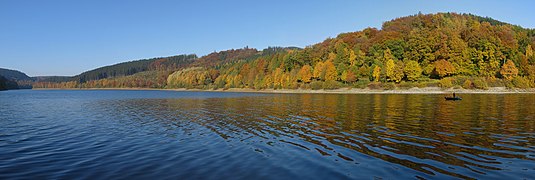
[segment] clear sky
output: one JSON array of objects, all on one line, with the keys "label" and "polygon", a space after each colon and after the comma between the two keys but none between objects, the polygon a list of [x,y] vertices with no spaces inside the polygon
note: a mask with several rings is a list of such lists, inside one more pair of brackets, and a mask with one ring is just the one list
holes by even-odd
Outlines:
[{"label": "clear sky", "polygon": [[302,47],[320,42],[343,32],[359,31],[367,27],[380,27],[383,22],[399,17],[416,14],[420,11],[424,13],[448,12],[469,13],[492,18],[529,28],[535,28],[535,1],[531,0],[520,1],[510,0],[372,0],[368,1],[344,0],[216,0],[209,1],[203,0],[182,1],[178,0],[91,0],[84,1],[62,0],[0,0],[0,67],[19,70],[31,76],[54,75],[75,75],[84,71],[129,60],[193,53],[202,56],[212,52],[248,46],[259,50],[271,46],[295,46]]}]

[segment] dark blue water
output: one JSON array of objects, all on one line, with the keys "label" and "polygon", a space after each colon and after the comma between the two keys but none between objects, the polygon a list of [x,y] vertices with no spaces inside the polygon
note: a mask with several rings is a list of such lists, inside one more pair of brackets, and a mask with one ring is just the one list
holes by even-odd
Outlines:
[{"label": "dark blue water", "polygon": [[382,178],[393,179],[419,178],[438,179],[465,178],[494,179],[535,179],[535,94],[480,95],[463,94],[463,101],[454,102],[444,101],[443,95],[361,95],[275,94],[197,92],[95,90],[87,91],[41,90],[0,91],[0,179],[146,179],[150,178],[165,179],[360,179]]}]

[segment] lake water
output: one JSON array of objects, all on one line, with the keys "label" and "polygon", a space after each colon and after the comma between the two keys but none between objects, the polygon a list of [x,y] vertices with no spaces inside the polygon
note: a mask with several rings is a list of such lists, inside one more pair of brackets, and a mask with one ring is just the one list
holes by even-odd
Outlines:
[{"label": "lake water", "polygon": [[92,90],[18,90],[0,92],[0,179],[150,179],[370,179],[374,178],[401,179],[425,178],[430,179],[470,178],[489,179],[535,179],[535,94],[509,94],[501,95],[461,94],[464,100],[453,102],[444,100],[443,95],[342,95],[310,94],[270,94],[202,92]]}]

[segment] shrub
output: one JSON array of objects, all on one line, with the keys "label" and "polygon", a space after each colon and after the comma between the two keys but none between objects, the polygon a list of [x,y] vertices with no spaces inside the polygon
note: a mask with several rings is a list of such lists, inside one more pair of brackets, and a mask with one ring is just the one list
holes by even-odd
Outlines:
[{"label": "shrub", "polygon": [[302,85],[298,88],[303,89],[311,89],[311,88],[310,84],[300,84]]},{"label": "shrub", "polygon": [[379,82],[372,82],[367,85],[369,89],[382,89],[382,84]]},{"label": "shrub", "polygon": [[449,88],[453,87],[454,83],[454,79],[450,77],[446,77],[448,78],[444,78],[439,81],[439,86],[443,88]]},{"label": "shrub", "polygon": [[530,88],[530,84],[531,84],[529,80],[526,78],[521,76],[517,76],[512,79],[512,83],[514,86],[515,87],[525,89]]},{"label": "shrub", "polygon": [[418,87],[417,86],[418,83],[412,82],[403,81],[397,86],[400,88],[405,89],[409,89],[414,87]]},{"label": "shrub", "polygon": [[505,84],[503,80],[494,78],[489,78],[491,79],[487,79],[486,81],[489,87],[503,87]]},{"label": "shrub", "polygon": [[464,89],[473,89],[473,84],[471,80],[467,79],[468,80],[465,80],[462,86]]},{"label": "shrub", "polygon": [[431,81],[426,81],[422,83],[426,86],[422,86],[425,87],[439,87],[439,85],[440,81],[438,80],[429,80]]},{"label": "shrub", "polygon": [[488,89],[488,85],[484,79],[480,78],[475,78],[477,79],[474,79],[473,83],[474,87],[478,89],[482,89],[486,90]]},{"label": "shrub", "polygon": [[515,87],[513,83],[511,81],[507,81],[506,83],[505,81],[505,87],[509,89],[513,89]]},{"label": "shrub", "polygon": [[417,83],[417,85],[418,88],[423,88],[428,87],[428,83],[426,82],[421,82]]},{"label": "shrub", "polygon": [[361,79],[363,80],[359,80],[355,83],[353,85],[354,88],[358,88],[363,89],[367,87],[367,86],[370,82],[370,80],[368,79]]},{"label": "shrub", "polygon": [[328,80],[324,82],[323,85],[323,89],[331,89],[329,90],[341,88],[341,86],[342,86],[340,82],[333,80]]},{"label": "shrub", "polygon": [[314,81],[310,83],[310,88],[314,90],[317,90],[322,89],[323,85],[323,82],[319,81]]},{"label": "shrub", "polygon": [[396,85],[393,83],[385,83],[383,86],[384,89],[387,90],[392,90],[396,89]]}]

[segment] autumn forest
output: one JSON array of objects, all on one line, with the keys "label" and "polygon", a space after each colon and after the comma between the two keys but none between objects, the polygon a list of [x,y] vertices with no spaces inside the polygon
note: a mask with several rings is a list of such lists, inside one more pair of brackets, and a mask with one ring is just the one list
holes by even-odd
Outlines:
[{"label": "autumn forest", "polygon": [[260,51],[249,47],[212,53],[201,57],[191,54],[132,61],[104,67],[89,71],[73,77],[47,77],[36,80],[32,84],[34,88],[174,88],[207,89],[247,88],[254,89],[335,89],[345,87],[379,89],[391,89],[421,87],[440,87],[444,88],[485,89],[490,87],[531,88],[535,87],[535,57],[532,50],[535,45],[535,30],[523,28],[486,17],[475,16],[470,14],[440,13],[436,14],[419,14],[395,19],[384,23],[380,29],[368,28],[355,32],[343,33],[334,38],[329,38],[319,43],[302,48],[292,47],[270,47]]}]

